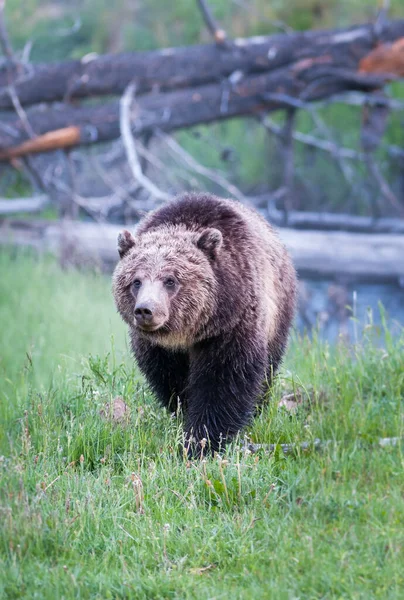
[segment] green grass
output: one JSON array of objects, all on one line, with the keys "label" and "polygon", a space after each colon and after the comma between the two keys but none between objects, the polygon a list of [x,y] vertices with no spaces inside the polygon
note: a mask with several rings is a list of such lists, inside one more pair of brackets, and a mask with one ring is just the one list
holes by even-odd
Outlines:
[{"label": "green grass", "polygon": [[[266,405],[247,432],[252,441],[267,443],[331,440],[324,450],[284,456],[279,449],[273,455],[241,453],[236,442],[229,449],[224,462],[216,458],[190,464],[178,457],[181,422],[158,407],[130,359],[124,326],[116,316],[107,277],[60,271],[53,261],[0,255],[0,598],[159,598],[313,599],[318,598],[404,598],[404,473],[403,446],[379,448],[378,437],[404,436],[404,334],[392,340],[386,327],[380,331],[369,325],[357,345],[331,348],[316,339],[293,338],[283,369]],[[100,417],[100,409],[118,394],[124,398],[131,411],[127,425],[114,425]],[[281,395],[296,388],[302,390],[305,401],[294,416],[276,406]]]}]

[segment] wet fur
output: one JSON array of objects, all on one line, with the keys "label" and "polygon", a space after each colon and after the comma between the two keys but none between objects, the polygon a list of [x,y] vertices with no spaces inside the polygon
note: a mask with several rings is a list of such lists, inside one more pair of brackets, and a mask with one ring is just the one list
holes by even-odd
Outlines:
[{"label": "wet fur", "polygon": [[[208,439],[212,450],[216,450],[248,423],[258,401],[264,380],[270,380],[278,367],[285,350],[296,301],[296,275],[289,256],[271,226],[255,212],[235,202],[220,199],[207,194],[185,194],[147,216],[137,228],[135,238],[124,233],[120,239],[120,253],[122,258],[115,271],[113,287],[118,310],[129,326],[132,346],[138,364],[160,401],[171,410],[175,410],[178,396],[185,411],[185,433],[193,452],[199,452],[198,442],[203,438]],[[129,290],[135,274],[140,268],[155,273],[167,268],[176,270],[181,280],[181,289],[173,299],[164,299],[169,305],[169,319],[161,331],[145,335],[133,324],[134,299]]]}]

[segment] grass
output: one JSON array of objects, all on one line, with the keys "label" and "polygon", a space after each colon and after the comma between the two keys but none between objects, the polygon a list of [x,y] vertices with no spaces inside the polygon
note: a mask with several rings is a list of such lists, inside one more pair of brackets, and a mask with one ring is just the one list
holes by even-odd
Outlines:
[{"label": "grass", "polygon": [[[267,404],[246,433],[253,441],[267,443],[332,440],[323,451],[284,456],[279,448],[273,455],[242,453],[235,442],[224,457],[190,464],[179,458],[177,448],[181,433],[181,420],[166,413],[156,403],[130,359],[124,327],[115,313],[108,278],[60,271],[53,261],[0,254],[0,598],[153,598],[157,599],[226,598],[247,599],[404,598],[404,464],[402,446],[379,448],[378,438],[404,435],[404,333],[392,339],[386,325],[380,330],[369,324],[356,345],[329,347],[317,339],[294,336],[285,363]],[[129,423],[118,425],[102,418],[99,410],[119,394],[130,407]],[[299,388],[305,400],[294,415],[276,406],[281,394]]]}]

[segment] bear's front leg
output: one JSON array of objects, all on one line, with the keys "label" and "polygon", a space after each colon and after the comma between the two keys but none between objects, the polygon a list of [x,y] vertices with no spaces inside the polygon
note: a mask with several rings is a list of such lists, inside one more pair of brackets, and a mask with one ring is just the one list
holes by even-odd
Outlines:
[{"label": "bear's front leg", "polygon": [[132,348],[138,365],[141,371],[146,377],[147,381],[161,403],[172,412],[176,412],[178,407],[178,396],[184,402],[183,393],[187,383],[189,368],[189,362],[188,355],[184,353],[167,350],[158,346],[153,345],[149,342],[139,337],[136,333],[132,333],[131,338]]},{"label": "bear's front leg", "polygon": [[200,456],[204,443],[201,447],[201,439],[206,438],[206,449],[212,452],[217,451],[247,424],[254,412],[265,378],[267,365],[267,349],[265,343],[255,342],[252,348],[241,334],[226,343],[218,340],[208,340],[197,345],[192,351],[190,357],[190,372],[187,393],[188,407],[185,428],[185,447],[190,456]]}]

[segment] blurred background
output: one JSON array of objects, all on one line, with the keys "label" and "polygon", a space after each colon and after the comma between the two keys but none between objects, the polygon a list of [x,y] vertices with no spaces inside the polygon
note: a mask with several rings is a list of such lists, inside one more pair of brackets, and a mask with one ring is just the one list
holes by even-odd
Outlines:
[{"label": "blurred background", "polygon": [[180,0],[171,4],[155,0],[53,0],[1,1],[0,118],[0,250],[13,260],[2,258],[2,270],[29,274],[24,265],[14,269],[12,260],[21,261],[21,248],[36,253],[53,252],[62,268],[109,273],[116,259],[116,235],[123,224],[130,228],[144,214],[184,190],[205,190],[252,205],[279,227],[283,238],[292,253],[300,275],[299,329],[318,328],[330,340],[355,337],[355,322],[381,321],[380,302],[393,321],[393,330],[404,322],[404,30],[402,2],[292,0],[288,3],[262,0]]}]

